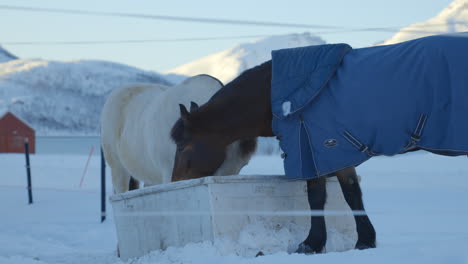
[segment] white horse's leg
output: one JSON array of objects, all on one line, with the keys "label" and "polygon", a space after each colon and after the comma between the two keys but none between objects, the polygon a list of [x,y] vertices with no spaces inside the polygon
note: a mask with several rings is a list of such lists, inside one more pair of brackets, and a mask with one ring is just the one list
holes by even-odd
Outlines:
[{"label": "white horse's leg", "polygon": [[111,167],[112,180],[114,189],[114,193],[116,193],[116,194],[125,192],[129,190],[129,185],[131,176],[124,167],[120,164],[113,164]]}]

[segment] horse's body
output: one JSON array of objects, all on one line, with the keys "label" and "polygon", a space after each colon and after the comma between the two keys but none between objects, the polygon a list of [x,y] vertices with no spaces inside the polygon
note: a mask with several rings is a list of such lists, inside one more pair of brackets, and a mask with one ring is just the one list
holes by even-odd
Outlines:
[{"label": "horse's body", "polygon": [[[181,105],[181,117],[175,124],[172,130],[172,137],[178,147],[173,174],[175,176],[190,175],[186,177],[196,177],[207,176],[206,171],[212,170],[221,164],[222,159],[214,158],[225,149],[230,143],[240,139],[262,136],[267,137],[275,136],[272,130],[272,109],[271,98],[272,62],[270,61],[246,71],[223,88],[206,104],[196,111],[190,113]],[[361,212],[354,216],[358,235],[357,250],[376,247],[376,233],[368,217],[365,213],[361,191],[354,166],[345,168],[337,170],[333,174],[337,176],[346,201],[352,210]],[[319,253],[323,250],[326,240],[324,216],[311,216],[311,228],[308,236],[300,246],[297,252],[304,253]],[[307,180],[307,187],[308,199],[311,210],[323,210],[326,199],[325,177],[318,177]],[[196,160],[198,156],[203,156],[205,160],[202,165],[195,166]],[[403,152],[418,150],[417,146],[408,148]],[[290,110],[286,104],[286,109],[280,109],[288,114]],[[297,99],[307,102],[308,98],[301,98]],[[307,75],[311,82],[314,75]],[[324,141],[333,145],[333,141]],[[432,78],[429,74],[426,78]],[[371,112],[377,109],[370,109]]]},{"label": "horse's body", "polygon": [[[105,157],[112,171],[113,186],[116,193],[120,193],[129,190],[129,184],[131,177],[144,182],[145,186],[171,182],[172,171],[176,146],[170,138],[170,130],[179,115],[177,103],[188,105],[192,100],[202,105],[216,92],[223,86],[219,81],[207,75],[200,75],[188,79],[178,86],[170,87],[153,84],[137,84],[114,91],[108,98],[103,109],[101,120],[101,141]],[[244,165],[248,163],[251,153],[241,150],[247,144],[236,142],[229,146],[226,159],[221,167],[215,171],[215,175],[228,175],[237,174]],[[249,146],[255,146],[255,142],[251,142]]]}]

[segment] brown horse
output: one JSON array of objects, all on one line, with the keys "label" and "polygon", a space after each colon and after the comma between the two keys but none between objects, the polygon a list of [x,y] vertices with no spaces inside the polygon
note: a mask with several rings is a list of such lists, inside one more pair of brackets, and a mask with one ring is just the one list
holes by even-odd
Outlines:
[{"label": "brown horse", "polygon": [[[184,106],[180,104],[181,117],[172,128],[171,135],[177,145],[177,149],[173,171],[173,181],[209,176],[222,164],[227,146],[234,141],[262,137],[271,137],[275,136],[272,131],[272,117],[270,95],[272,72],[272,63],[269,61],[261,65],[246,71],[220,90],[204,105],[189,112]],[[361,190],[357,178],[355,167],[339,170],[334,174],[338,177],[345,199],[352,210],[364,212],[364,214],[355,215],[358,240],[355,247],[359,249],[374,248],[376,244],[376,233],[364,209]],[[321,253],[326,243],[326,230],[324,216],[311,216],[311,228],[307,237],[299,246],[297,253]],[[311,210],[323,210],[326,199],[325,177],[307,180],[307,187],[308,199]]]}]

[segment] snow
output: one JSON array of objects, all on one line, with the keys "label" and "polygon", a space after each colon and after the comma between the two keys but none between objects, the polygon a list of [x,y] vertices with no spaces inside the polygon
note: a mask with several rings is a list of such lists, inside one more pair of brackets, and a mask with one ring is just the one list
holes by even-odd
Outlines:
[{"label": "snow", "polygon": [[[377,231],[378,248],[361,251],[354,250],[316,255],[291,254],[279,249],[286,247],[291,234],[282,230],[263,232],[265,225],[260,223],[249,227],[241,233],[239,241],[220,240],[215,242],[194,243],[180,248],[169,248],[165,251],[155,251],[145,256],[126,262],[135,264],[162,263],[234,263],[238,264],[257,263],[277,264],[282,263],[413,263],[468,263],[468,205],[468,159],[464,157],[444,157],[422,152],[391,157],[372,158],[358,168],[367,211]],[[20,154],[0,154],[0,195],[2,216],[0,220],[0,263],[16,264],[21,263],[47,264],[56,263],[123,263],[115,256],[116,238],[110,205],[108,219],[100,224],[99,183],[99,155],[93,155],[88,172],[85,176],[83,187],[79,187],[90,146],[97,141],[85,137],[74,140],[61,148],[67,148],[67,154],[59,149],[53,138],[39,138],[38,154],[31,156],[33,183],[34,205],[27,205],[24,156]],[[242,174],[280,174],[284,173],[281,159],[277,155],[271,156],[258,155],[242,170]],[[258,247],[268,249],[265,256],[254,258]],[[108,195],[111,187],[108,175]]]},{"label": "snow", "polygon": [[[354,250],[316,255],[303,255],[287,253],[294,249],[289,240],[292,233],[285,230],[263,232],[268,226],[261,222],[243,230],[238,241],[221,240],[214,242],[195,243],[179,248],[169,248],[164,251],[155,251],[145,256],[126,262],[135,264],[164,263],[234,263],[238,264],[257,263],[279,264],[284,263],[393,263],[468,263],[468,159],[464,157],[444,157],[422,152],[391,157],[373,158],[358,167],[366,208],[377,232],[378,248],[361,251]],[[20,154],[0,154],[0,264],[27,264],[84,263],[123,264],[116,256],[116,234],[110,206],[107,220],[100,224],[100,201],[99,155],[92,155],[89,170],[84,174],[87,154],[91,145],[98,149],[97,140],[83,137],[69,141],[52,138],[38,138],[38,154],[31,156],[33,183],[34,205],[27,204],[24,156]],[[0,114],[10,109],[35,126],[39,135],[64,134],[98,134],[99,114],[105,98],[116,87],[137,82],[152,82],[170,84],[160,74],[144,71],[124,65],[99,61],[79,61],[63,62],[34,59],[19,59],[0,47]],[[307,33],[282,36],[275,36],[251,43],[241,44],[231,49],[214,54],[169,71],[169,78],[175,82],[200,73],[213,75],[225,83],[231,80],[243,71],[270,59],[270,51],[275,49],[324,44],[322,39]],[[404,28],[384,44],[395,43],[434,34],[468,30],[468,0],[456,0],[439,14],[430,20]],[[268,139],[261,146],[261,153],[275,153],[271,156],[256,155],[241,174],[284,174],[282,161],[278,156],[278,146]],[[256,248],[264,248],[267,255],[255,258]],[[108,170],[107,193],[111,193],[110,174]],[[84,184],[79,186],[83,176]]]},{"label": "snow", "polygon": [[271,59],[271,51],[277,49],[298,47],[302,46],[326,44],[320,37],[314,36],[309,33],[303,33],[301,34],[296,34],[273,36],[261,39],[252,43],[244,43],[227,50],[216,53],[181,66],[167,72],[173,81],[181,80],[180,75],[187,76],[191,76],[199,74],[209,74],[219,79],[225,84],[232,80],[245,70],[251,68]]},{"label": "snow", "polygon": [[419,23],[403,28],[391,38],[383,42],[384,45],[397,43],[409,40],[431,35],[446,33],[451,33],[468,31],[468,0],[454,0],[450,5],[433,18],[427,21]]},{"label": "snow", "polygon": [[32,125],[39,135],[99,134],[99,117],[106,97],[113,89],[135,83],[158,83],[170,85],[161,75],[120,64],[110,62],[83,60],[66,62],[52,61],[37,59],[18,59],[0,63],[0,113],[8,110],[12,111]]},{"label": "snow", "polygon": [[282,104],[283,116],[286,116],[290,114],[291,110],[291,102],[289,101],[287,101]]}]

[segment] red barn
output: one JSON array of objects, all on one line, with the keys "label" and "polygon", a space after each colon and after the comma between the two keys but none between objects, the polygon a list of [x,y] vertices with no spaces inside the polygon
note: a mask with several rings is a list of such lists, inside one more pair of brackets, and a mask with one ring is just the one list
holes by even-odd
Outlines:
[{"label": "red barn", "polygon": [[24,144],[26,139],[28,139],[30,144],[29,145],[30,153],[35,153],[35,132],[30,126],[10,112],[8,112],[3,115],[0,114],[0,153],[24,153]]}]

